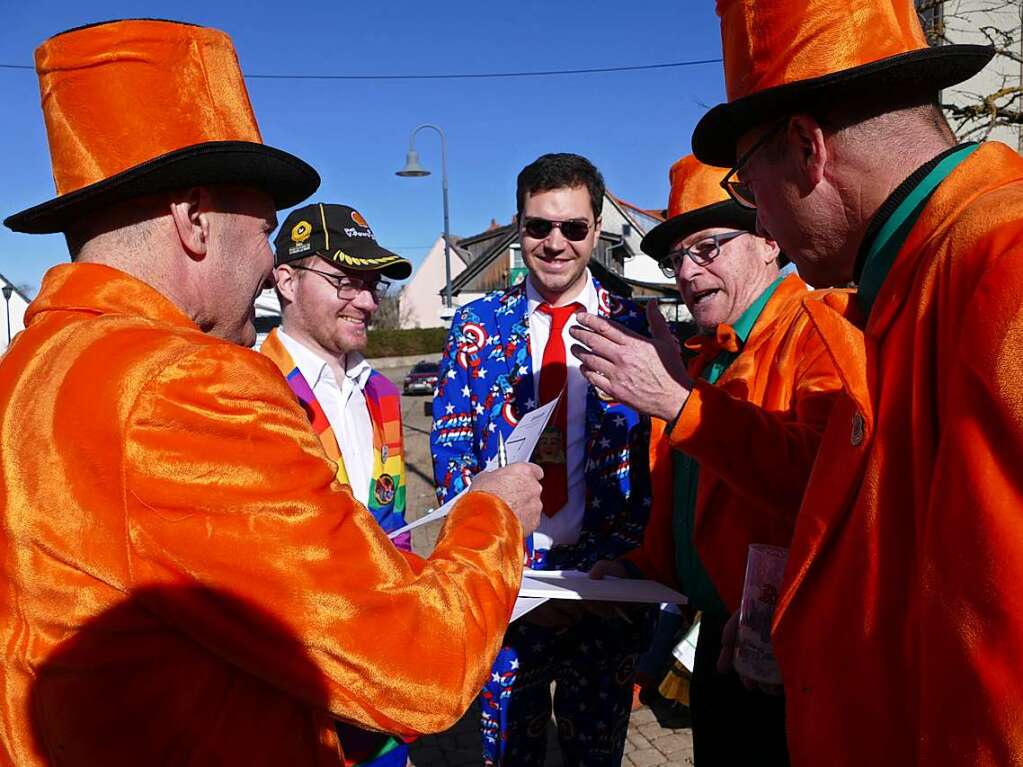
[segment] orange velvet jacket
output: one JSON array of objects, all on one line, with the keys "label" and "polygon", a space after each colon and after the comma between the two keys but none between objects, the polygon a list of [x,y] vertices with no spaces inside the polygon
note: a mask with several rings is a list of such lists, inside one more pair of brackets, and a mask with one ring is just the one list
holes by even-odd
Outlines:
[{"label": "orange velvet jacket", "polygon": [[841,315],[851,310],[849,291],[807,291],[805,284],[793,274],[782,281],[768,301],[739,354],[714,386],[698,380],[670,434],[665,436],[665,422],[654,419],[650,450],[653,504],[642,547],[625,556],[650,577],[684,590],[685,584],[676,583],[672,449],[688,453],[700,463],[694,536],[699,558],[728,609],[737,609],[742,591],[748,548],[751,542],[787,546],[827,418],[841,385],[834,363],[813,326],[804,305],[819,302]]},{"label": "orange velvet jacket", "polygon": [[[1023,763],[1023,298],[1023,158],[1001,144],[984,144],[937,187],[902,247],[876,299],[858,355],[841,355],[839,372],[850,387],[834,407],[796,526],[786,578],[775,619],[774,641],[787,692],[789,742],[793,765],[906,765],[990,767]],[[822,303],[808,308],[829,347],[848,347],[859,334]]]},{"label": "orange velvet jacket", "polygon": [[505,630],[521,579],[521,526],[502,501],[483,493],[468,493],[449,517],[435,552],[428,561],[398,551],[347,488],[334,483],[334,470],[282,377],[268,358],[204,334],[164,296],[122,272],[96,264],[70,264],[51,269],[26,316],[27,326],[0,363],[0,649],[0,763],[110,765],[339,765],[341,758],[330,716],[404,737],[447,729],[477,695]]}]

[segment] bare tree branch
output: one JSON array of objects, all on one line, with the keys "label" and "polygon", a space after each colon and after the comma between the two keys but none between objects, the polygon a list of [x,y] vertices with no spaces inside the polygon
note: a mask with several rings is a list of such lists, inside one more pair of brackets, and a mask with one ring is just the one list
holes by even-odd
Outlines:
[{"label": "bare tree branch", "polygon": [[[930,45],[947,45],[980,39],[993,47],[994,57],[987,78],[976,82],[983,82],[984,93],[971,93],[961,90],[945,91],[943,107],[957,136],[961,139],[989,137],[997,127],[1013,127],[1018,132],[1023,124],[1021,77],[1020,72],[1023,67],[1023,49],[1020,44],[1023,33],[1023,0],[917,0],[916,5]],[[990,71],[1002,72],[1001,77],[991,77]]]}]

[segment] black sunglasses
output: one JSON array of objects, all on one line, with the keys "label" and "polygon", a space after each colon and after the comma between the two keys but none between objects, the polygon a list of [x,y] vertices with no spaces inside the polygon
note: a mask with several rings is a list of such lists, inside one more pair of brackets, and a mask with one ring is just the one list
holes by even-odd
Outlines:
[{"label": "black sunglasses", "polygon": [[589,221],[576,219],[559,221],[535,217],[526,218],[523,224],[523,230],[533,239],[546,239],[555,227],[560,230],[565,239],[576,242],[583,240],[588,236],[590,229]]},{"label": "black sunglasses", "polygon": [[747,164],[755,152],[767,143],[780,129],[788,124],[788,117],[776,124],[763,134],[751,148],[740,157],[737,163],[721,181],[720,184],[733,200],[741,206],[748,209],[756,209],[757,205],[752,187],[742,181],[738,176],[743,167]]}]

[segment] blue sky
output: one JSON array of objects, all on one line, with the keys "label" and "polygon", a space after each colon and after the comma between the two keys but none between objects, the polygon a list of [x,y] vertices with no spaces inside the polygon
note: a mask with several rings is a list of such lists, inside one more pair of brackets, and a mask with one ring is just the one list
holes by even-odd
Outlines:
[{"label": "blue sky", "polygon": [[[248,80],[247,87],[266,142],[300,155],[318,169],[324,181],[313,200],[355,204],[369,221],[381,242],[418,263],[442,228],[439,142],[432,132],[421,132],[416,142],[422,161],[435,175],[415,180],[393,175],[403,165],[410,131],[421,122],[437,122],[447,133],[452,232],[463,236],[484,230],[492,218],[506,223],[514,213],[514,181],[520,168],[546,151],[575,151],[593,159],[614,193],[643,207],[664,207],[668,192],[667,171],[672,161],[689,152],[692,128],[707,107],[723,100],[723,78],[720,63],[692,67],[617,73],[517,79],[385,81]],[[246,74],[381,74],[526,71],[638,65],[720,57],[719,29],[712,0],[651,0],[635,3],[571,0],[505,3],[408,1],[271,3],[260,0],[181,0],[174,4],[104,0],[18,3],[2,0],[0,7],[0,64],[32,64],[34,48],[46,37],[70,27],[118,17],[167,17],[222,28],[233,38]],[[35,72],[0,68],[0,145],[5,166],[0,182],[0,213],[4,216],[54,196]],[[61,235],[29,236],[0,230],[0,273],[36,289],[45,270],[68,259]]]}]

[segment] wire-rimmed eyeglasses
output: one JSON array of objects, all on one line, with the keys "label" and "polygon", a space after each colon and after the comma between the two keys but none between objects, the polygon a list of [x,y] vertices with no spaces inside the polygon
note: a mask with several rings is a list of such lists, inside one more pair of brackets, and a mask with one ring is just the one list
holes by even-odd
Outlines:
[{"label": "wire-rimmed eyeglasses", "polygon": [[788,118],[777,123],[764,133],[747,152],[742,155],[737,163],[721,181],[720,184],[733,200],[741,206],[748,209],[756,209],[757,205],[754,192],[751,186],[741,180],[739,174],[757,150],[766,144],[774,134],[789,123]]},{"label": "wire-rimmed eyeglasses", "polygon": [[364,281],[359,279],[331,273],[304,266],[293,266],[292,268],[310,272],[321,276],[336,288],[338,299],[348,301],[353,300],[363,291],[369,292],[375,300],[386,294],[391,285],[389,281],[381,279],[371,282]]}]

